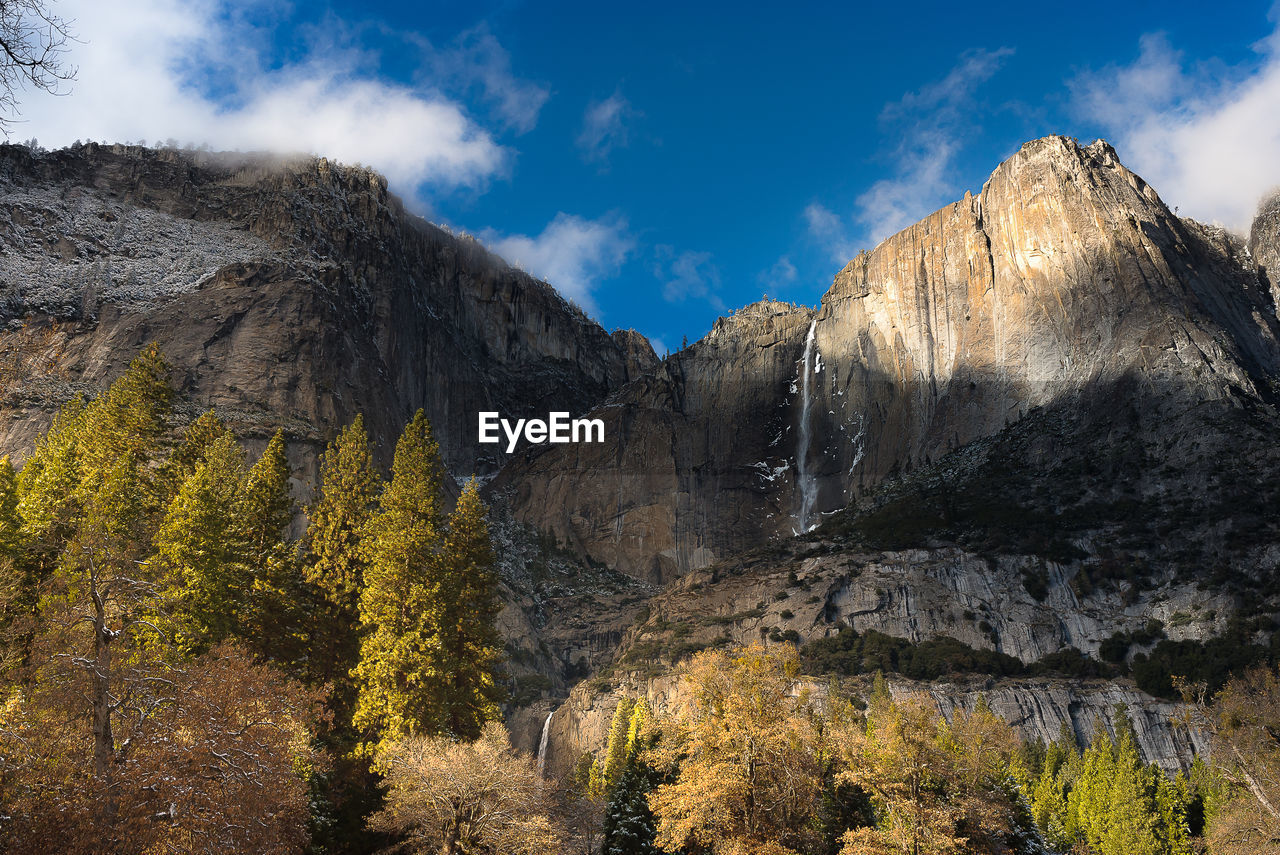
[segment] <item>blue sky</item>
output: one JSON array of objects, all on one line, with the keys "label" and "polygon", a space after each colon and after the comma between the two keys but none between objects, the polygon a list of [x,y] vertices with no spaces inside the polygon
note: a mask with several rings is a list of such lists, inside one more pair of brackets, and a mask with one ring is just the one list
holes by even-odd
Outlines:
[{"label": "blue sky", "polygon": [[1156,3],[817,4],[601,3],[268,2],[209,0],[60,0],[82,41],[68,58],[80,67],[79,80],[66,98],[26,95],[13,136],[52,146],[78,139],[196,143],[222,148],[301,150],[369,164],[389,175],[393,189],[429,219],[476,235],[510,260],[551,281],[608,327],[636,327],[663,348],[701,337],[717,316],[764,295],[814,305],[851,255],[979,185],[1024,140],[1050,133],[1109,138],[1126,161],[1184,213],[1240,229],[1263,192],[1280,183],[1280,48],[1276,10],[1267,3]]}]

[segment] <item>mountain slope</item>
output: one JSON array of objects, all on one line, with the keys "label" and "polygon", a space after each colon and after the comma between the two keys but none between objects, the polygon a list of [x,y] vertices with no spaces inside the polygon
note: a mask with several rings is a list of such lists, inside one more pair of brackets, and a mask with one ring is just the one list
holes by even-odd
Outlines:
[{"label": "mountain slope", "polygon": [[[806,492],[814,498],[806,524],[857,499],[891,474],[923,465],[977,439],[993,435],[1035,407],[1108,401],[1121,383],[1141,390],[1156,429],[1169,413],[1212,401],[1270,405],[1280,363],[1280,326],[1270,291],[1243,247],[1223,233],[1175,217],[1149,186],[1122,165],[1105,142],[1083,147],[1068,138],[1052,137],[1031,142],[995,170],[978,197],[966,196],[855,258],[836,278],[816,315],[770,303],[753,306],[720,323],[710,336],[667,359],[659,378],[621,392],[628,408],[602,408],[620,448],[561,447],[533,449],[503,472],[505,481],[521,485],[516,505],[519,516],[580,546],[588,555],[645,579],[666,579],[799,528]],[[639,410],[654,429],[623,423]],[[813,335],[808,363],[805,358],[810,321]]]},{"label": "mountain slope", "polygon": [[0,448],[21,457],[57,405],[77,391],[93,392],[113,379],[142,345],[156,339],[175,366],[181,391],[199,407],[214,406],[240,430],[252,434],[285,424],[295,464],[313,477],[316,451],[359,411],[385,456],[412,411],[425,407],[454,474],[492,473],[505,455],[475,443],[477,410],[494,409],[516,418],[563,408],[579,413],[657,362],[648,343],[635,333],[608,334],[545,284],[511,268],[469,239],[455,237],[407,213],[377,174],[316,159],[181,152],[90,144],[41,155],[19,146],[0,146],[0,347]]}]

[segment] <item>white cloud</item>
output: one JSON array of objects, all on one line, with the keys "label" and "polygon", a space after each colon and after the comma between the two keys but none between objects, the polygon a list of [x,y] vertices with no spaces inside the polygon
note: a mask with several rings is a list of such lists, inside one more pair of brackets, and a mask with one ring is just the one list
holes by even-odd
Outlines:
[{"label": "white cloud", "polygon": [[628,140],[628,129],[625,123],[636,113],[629,102],[619,91],[615,91],[610,97],[590,104],[584,114],[582,128],[576,142],[587,161],[606,162],[613,147],[626,147]]},{"label": "white cloud", "polygon": [[726,306],[716,292],[720,285],[720,274],[709,252],[687,251],[676,253],[673,247],[660,245],[655,248],[656,260],[654,267],[654,275],[663,282],[663,297],[670,302],[684,302],[692,298],[705,300],[718,311],[724,311]]},{"label": "white cloud", "polygon": [[767,286],[778,287],[789,285],[797,279],[798,271],[787,255],[778,258],[769,269],[760,273],[757,278],[759,282]]},{"label": "white cloud", "polygon": [[899,140],[892,154],[894,176],[877,181],[857,198],[851,224],[821,205],[812,203],[804,212],[812,236],[829,250],[833,259],[843,266],[853,255],[856,247],[870,246],[923,218],[959,194],[959,185],[953,173],[953,161],[960,147],[977,87],[994,75],[1013,49],[1003,48],[992,51],[979,49],[966,52],[946,76],[885,106],[880,118],[883,129]]},{"label": "white cloud", "polygon": [[430,58],[430,67],[436,78],[451,82],[466,89],[478,87],[505,126],[519,133],[526,133],[535,127],[541,109],[550,96],[549,90],[543,85],[520,79],[513,74],[509,55],[490,31],[487,25],[483,23],[460,34],[449,48],[437,51],[424,41],[419,42]]},{"label": "white cloud", "polygon": [[661,358],[665,356],[670,352],[667,346],[663,340],[657,337],[649,337],[650,343],[656,355]]},{"label": "white cloud", "polygon": [[401,193],[412,194],[421,183],[438,188],[479,185],[504,169],[510,154],[470,118],[462,105],[430,90],[386,82],[371,71],[372,59],[342,40],[342,22],[327,20],[298,58],[276,65],[265,34],[244,21],[243,9],[217,0],[135,0],[127,4],[85,0],[64,0],[57,11],[72,20],[80,40],[68,58],[80,71],[71,95],[59,98],[33,95],[24,98],[22,121],[12,129],[16,137],[36,136],[45,146],[63,146],[77,139],[116,141],[175,139],[225,149],[318,153],[345,162],[360,162],[381,170]]},{"label": "white cloud", "polygon": [[901,100],[884,108],[882,119],[902,140],[895,154],[897,176],[877,182],[855,200],[858,208],[855,218],[876,242],[912,224],[952,199],[958,189],[951,175],[952,161],[958,150],[962,126],[972,119],[965,110],[972,102],[975,89],[995,73],[1012,49],[1002,48],[996,51],[974,50],[967,52],[945,78],[904,96]]},{"label": "white cloud", "polygon": [[[1069,82],[1076,114],[1103,127],[1125,163],[1143,176],[1171,206],[1178,205],[1183,213],[1245,232],[1248,228],[1261,195],[1280,184],[1280,26],[1256,46],[1258,61],[1233,69],[1200,65],[1190,67],[1161,34],[1143,36],[1138,57],[1133,63],[1083,73]],[[1280,25],[1280,4],[1271,10],[1270,20]]]},{"label": "white cloud", "polygon": [[806,207],[804,215],[811,237],[828,250],[832,259],[842,266],[857,253],[858,246],[850,234],[851,229],[838,215],[820,203],[814,202]]},{"label": "white cloud", "polygon": [[553,285],[560,293],[594,315],[598,311],[592,294],[602,280],[616,276],[635,245],[625,218],[615,213],[596,220],[589,220],[559,212],[537,237],[521,235],[503,236],[492,230],[481,232],[480,239],[493,250],[513,264]]}]

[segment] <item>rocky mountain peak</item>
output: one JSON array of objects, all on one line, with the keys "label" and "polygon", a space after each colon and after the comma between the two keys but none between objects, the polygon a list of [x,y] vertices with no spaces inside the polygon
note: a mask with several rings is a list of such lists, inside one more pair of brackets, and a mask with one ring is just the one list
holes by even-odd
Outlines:
[{"label": "rocky mountain peak", "polygon": [[[529,519],[573,537],[601,561],[617,559],[616,544],[629,539],[628,508],[644,508],[648,543],[657,517],[677,566],[689,569],[740,544],[745,530],[761,540],[791,535],[803,504],[820,514],[842,508],[893,473],[918,467],[976,439],[993,435],[1034,408],[1072,399],[1135,377],[1164,397],[1217,400],[1268,394],[1280,361],[1275,303],[1240,256],[1202,227],[1174,216],[1151,187],[1123,164],[1106,141],[1083,146],[1068,137],[1055,136],[1029,142],[994,170],[977,197],[969,194],[855,257],[836,277],[818,312],[766,300],[719,320],[707,338],[668,361],[672,382],[645,406],[652,412],[675,408],[661,423],[676,439],[657,442],[660,457],[645,455],[644,466],[670,472],[660,489],[617,499],[611,484],[626,453],[586,461],[579,449],[561,448],[540,457],[538,469],[574,481],[570,514],[529,507]],[[620,442],[656,442],[624,431]],[[578,528],[572,520],[590,520],[597,534]],[[652,569],[635,567],[634,573],[652,579]]]},{"label": "rocky mountain peak", "polygon": [[636,333],[614,338],[544,283],[510,267],[470,238],[453,235],[407,212],[377,173],[316,158],[178,151],[89,144],[51,153],[0,145],[0,316],[5,322],[6,371],[0,379],[0,443],[20,460],[58,405],[80,390],[91,394],[111,381],[144,343],[156,339],[176,368],[177,382],[194,407],[215,407],[243,434],[252,436],[282,422],[290,434],[295,464],[312,474],[317,451],[360,411],[386,458],[405,420],[421,406],[435,425],[447,462],[457,475],[494,472],[506,455],[475,444],[476,412],[496,409],[519,418],[562,408],[581,413],[657,362],[650,346]]},{"label": "rocky mountain peak", "polygon": [[1263,199],[1251,227],[1248,243],[1248,247],[1262,274],[1271,288],[1273,294],[1280,298],[1280,189]]}]

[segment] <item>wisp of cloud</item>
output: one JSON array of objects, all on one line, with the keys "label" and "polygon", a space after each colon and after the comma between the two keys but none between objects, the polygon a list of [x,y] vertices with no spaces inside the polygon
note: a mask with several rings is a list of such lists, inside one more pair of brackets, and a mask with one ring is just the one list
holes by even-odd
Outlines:
[{"label": "wisp of cloud", "polygon": [[[23,103],[23,123],[14,128],[16,135],[37,137],[45,146],[63,146],[79,138],[111,142],[170,139],[222,149],[322,154],[349,163],[364,163],[384,173],[398,192],[413,197],[421,186],[441,190],[478,186],[506,169],[510,153],[457,102],[429,87],[399,84],[377,77],[360,49],[340,43],[341,22],[328,21],[326,39],[317,38],[299,57],[283,65],[274,65],[265,38],[220,0],[136,0],[125,15],[114,4],[91,0],[65,0],[58,10],[72,20],[80,41],[70,58],[79,71],[72,93],[65,97],[30,97]],[[466,71],[487,85],[501,112],[509,99],[504,93],[505,53],[488,32],[471,34],[446,56],[456,64],[466,62],[491,64]],[[546,92],[522,89],[521,111],[507,110],[508,122],[519,129],[530,128]]]},{"label": "wisp of cloud", "polygon": [[1162,35],[1147,35],[1141,40],[1139,57],[1132,63],[1083,73],[1070,81],[1074,110],[1082,119],[1102,126],[1124,161],[1160,192],[1168,204],[1179,206],[1180,212],[1242,232],[1247,231],[1261,196],[1280,185],[1280,7],[1275,6],[1269,17],[1278,28],[1256,45],[1258,60],[1224,75],[1184,66],[1181,56]]}]

